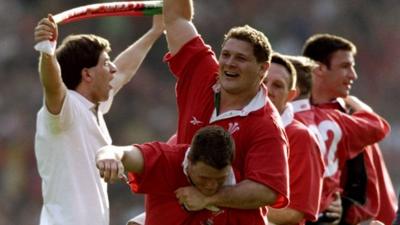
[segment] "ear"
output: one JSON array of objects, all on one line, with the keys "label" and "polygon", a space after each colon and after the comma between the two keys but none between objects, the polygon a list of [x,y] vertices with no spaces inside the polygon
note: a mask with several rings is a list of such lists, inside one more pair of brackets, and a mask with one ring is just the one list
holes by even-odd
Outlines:
[{"label": "ear", "polygon": [[82,81],[87,82],[91,82],[93,78],[93,74],[90,69],[86,68],[83,68],[81,72],[82,80]]},{"label": "ear", "polygon": [[314,67],[313,74],[317,76],[322,76],[325,72],[327,70],[327,66],[324,64],[320,62],[317,62],[317,66],[318,65],[315,69]]},{"label": "ear", "polygon": [[265,79],[268,73],[268,70],[270,66],[270,63],[268,62],[264,62],[266,63],[262,63],[260,68],[261,80],[262,82]]},{"label": "ear", "polygon": [[298,89],[296,88],[297,89],[293,89],[288,92],[288,96],[287,101],[290,102],[299,96],[299,92],[300,93]]}]

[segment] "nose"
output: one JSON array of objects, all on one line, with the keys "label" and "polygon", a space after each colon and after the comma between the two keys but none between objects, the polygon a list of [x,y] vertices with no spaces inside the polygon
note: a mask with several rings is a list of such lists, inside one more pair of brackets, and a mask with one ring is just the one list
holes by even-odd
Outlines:
[{"label": "nose", "polygon": [[216,190],[218,187],[218,182],[214,180],[207,180],[204,185],[204,187],[208,190],[216,191]]},{"label": "nose", "polygon": [[352,67],[349,75],[351,80],[357,80],[358,78],[357,72],[356,71],[354,67]]}]

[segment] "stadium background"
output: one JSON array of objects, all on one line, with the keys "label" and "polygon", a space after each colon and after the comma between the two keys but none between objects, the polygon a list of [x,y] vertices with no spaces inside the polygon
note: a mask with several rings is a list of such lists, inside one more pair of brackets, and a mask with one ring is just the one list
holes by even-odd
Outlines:
[{"label": "stadium background", "polygon": [[[305,0],[301,1],[279,0],[196,0],[195,5],[195,23],[205,39],[214,49],[218,50],[223,35],[231,26],[249,24],[265,32],[270,39],[274,50],[288,54],[299,54],[303,43],[308,36],[317,32],[327,32],[344,36],[357,44],[359,54],[356,59],[359,78],[353,87],[352,93],[364,100],[389,121],[392,127],[392,134],[381,145],[391,177],[397,192],[400,185],[400,172],[398,164],[400,157],[400,85],[400,0]],[[37,63],[38,53],[33,50],[33,30],[38,20],[50,12],[57,13],[78,6],[102,1],[64,0],[20,0],[14,1],[0,0],[0,20],[2,24],[0,30],[0,211],[0,225],[16,224],[33,225],[38,224],[41,204],[40,179],[37,172],[33,146],[36,113],[41,105],[42,95],[37,72]],[[175,131],[176,113],[174,90],[174,79],[170,76],[166,65],[162,61],[162,57],[166,50],[166,41],[162,38],[155,45],[135,77],[119,94],[110,113],[106,117],[114,143],[122,145],[155,140],[165,140]],[[113,50],[112,57],[143,34],[151,26],[151,17],[114,17],[88,20],[60,26],[60,40],[70,33],[93,33],[106,37],[111,41]],[[143,209],[143,197],[131,194],[127,186],[121,183],[109,186],[109,194],[111,206],[111,225],[123,224]]]}]

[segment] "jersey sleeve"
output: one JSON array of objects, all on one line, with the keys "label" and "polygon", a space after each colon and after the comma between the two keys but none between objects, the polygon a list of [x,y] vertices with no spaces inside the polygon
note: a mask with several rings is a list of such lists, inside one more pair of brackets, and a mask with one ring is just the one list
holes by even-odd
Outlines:
[{"label": "jersey sleeve", "polygon": [[69,90],[68,90],[65,97],[60,113],[56,115],[49,112],[44,102],[43,108],[43,112],[46,118],[48,118],[44,121],[47,123],[46,125],[51,132],[56,133],[62,132],[63,131],[69,128],[73,123],[74,119],[74,115],[78,115],[79,100],[74,97]]},{"label": "jersey sleeve", "polygon": [[308,130],[306,126],[298,122],[292,122],[286,129],[289,140],[290,151],[289,158],[290,202],[288,207],[304,213],[304,219],[311,221],[315,221],[318,216],[319,207],[321,198],[324,167],[323,159],[319,149],[318,142],[313,134]]},{"label": "jersey sleeve", "polygon": [[194,117],[203,123],[207,123],[211,115],[213,108],[213,103],[214,93],[212,87],[217,82],[218,70],[218,63],[210,47],[206,45],[200,37],[195,37],[181,48],[178,53],[173,56],[167,54],[165,58],[169,65],[170,69],[177,79],[176,86],[176,97],[179,115],[177,133],[177,143],[182,143],[189,144],[198,127],[196,126],[191,126],[190,123]]},{"label": "jersey sleeve", "polygon": [[140,145],[136,145],[143,155],[144,161],[144,169],[141,174],[133,173],[128,173],[131,189],[133,192],[150,194],[170,194],[183,183],[178,181],[185,181],[185,180],[181,164],[183,160],[185,150],[187,149],[187,146],[170,145],[158,142],[153,142]]},{"label": "jersey sleeve", "polygon": [[244,168],[245,172],[245,178],[262,184],[274,190],[277,194],[277,198],[275,202],[271,207],[280,208],[287,206],[288,202],[289,189],[288,159],[288,142],[284,130],[279,128],[278,126],[265,126],[266,124],[261,123],[257,125],[254,123],[253,130],[247,134],[254,137],[246,140],[254,140],[250,143],[245,143],[251,146],[246,156]]},{"label": "jersey sleeve", "polygon": [[343,132],[343,137],[342,144],[344,145],[344,149],[347,149],[348,158],[353,158],[361,152],[363,148],[367,146],[382,140],[390,131],[390,127],[386,120],[385,120],[378,115],[377,114],[365,111],[356,112],[352,115],[348,115],[337,110],[335,110],[335,116]]},{"label": "jersey sleeve", "polygon": [[[191,40],[186,43],[175,55],[171,55],[171,53],[167,53],[164,57],[164,61],[167,62],[171,72],[179,79],[181,79],[187,75],[192,76],[186,71],[199,70],[196,68],[203,68],[201,69],[205,74],[209,74],[207,72],[215,73],[215,72],[218,67],[218,63],[214,53],[211,49],[211,47],[205,44],[201,37],[197,36]],[[210,64],[213,67],[207,68]],[[202,66],[207,64],[207,67]]]},{"label": "jersey sleeve", "polygon": [[210,47],[206,45],[200,37],[197,37],[188,42],[177,54],[172,57],[168,58],[168,55],[166,56],[171,72],[177,77],[176,92],[177,101],[179,106],[185,106],[192,103],[194,100],[199,101],[198,96],[208,96],[210,92],[212,85],[214,85],[217,80],[218,72],[218,63],[213,52],[212,52]]}]

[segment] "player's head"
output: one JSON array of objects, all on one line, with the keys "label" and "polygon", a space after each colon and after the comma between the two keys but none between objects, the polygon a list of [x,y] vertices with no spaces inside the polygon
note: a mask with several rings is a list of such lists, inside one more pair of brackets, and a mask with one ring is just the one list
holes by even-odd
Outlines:
[{"label": "player's head", "polygon": [[77,90],[82,83],[84,83],[88,93],[88,98],[95,102],[107,100],[110,87],[109,83],[116,71],[116,67],[110,60],[108,54],[111,50],[109,42],[105,39],[95,35],[90,35],[82,34],[80,35],[71,35],[65,38],[62,43],[58,48],[56,52],[57,59],[60,65],[63,82],[64,82],[68,89]]},{"label": "player's head", "polygon": [[312,75],[313,71],[317,66],[317,65],[314,61],[307,57],[301,56],[292,56],[286,55],[285,57],[291,62],[295,69],[297,74],[297,78],[296,87],[298,91],[298,95],[295,99],[303,99],[307,98],[307,99],[311,96],[312,82]]},{"label": "player's head", "polygon": [[264,81],[268,88],[268,95],[271,100],[280,113],[281,113],[285,110],[287,102],[291,101],[296,95],[296,82],[297,78],[296,71],[291,62],[278,53],[274,53],[272,56],[270,69],[268,70],[267,75]]},{"label": "player's head", "polygon": [[313,75],[315,75],[314,82],[314,86],[318,93],[313,92],[313,99],[315,95],[321,95],[327,100],[331,100],[340,97],[346,97],[349,93],[353,82],[358,78],[354,67],[355,63],[354,57],[357,52],[355,45],[347,39],[335,35],[327,34],[317,34],[310,37],[306,42],[303,48],[303,55],[310,58],[318,63],[318,68],[314,71]]},{"label": "player's head", "polygon": [[257,93],[265,75],[265,71],[268,69],[272,50],[268,38],[261,32],[247,25],[243,26],[235,27],[229,30],[224,39],[219,58],[219,81],[223,90],[231,94],[242,94],[249,95]]},{"label": "player's head", "polygon": [[357,51],[356,46],[350,41],[342,37],[330,34],[315,34],[307,39],[303,47],[303,55],[317,62],[319,62],[325,65],[329,68],[331,67],[333,57],[335,52],[340,51],[345,51],[350,52],[352,55],[356,55]]},{"label": "player's head", "polygon": [[189,154],[188,153],[189,164],[187,168],[187,174],[193,185],[206,195],[212,195],[223,185],[230,172],[235,153],[235,147],[234,142],[230,134],[221,127],[217,126],[208,126],[198,130],[193,138]]}]

